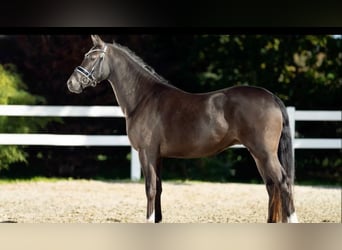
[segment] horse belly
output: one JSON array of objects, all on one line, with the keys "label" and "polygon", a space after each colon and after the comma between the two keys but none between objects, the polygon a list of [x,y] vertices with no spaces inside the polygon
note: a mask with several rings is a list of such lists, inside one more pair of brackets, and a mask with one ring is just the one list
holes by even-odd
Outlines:
[{"label": "horse belly", "polygon": [[223,115],[221,115],[210,120],[202,121],[204,120],[197,121],[193,121],[186,124],[183,124],[183,128],[172,131],[166,131],[169,132],[169,136],[164,137],[166,138],[161,145],[161,155],[165,157],[186,158],[195,158],[207,156],[212,155],[225,149],[227,146],[224,140],[226,137],[228,129],[228,125]]},{"label": "horse belly", "polygon": [[161,146],[161,156],[163,157],[180,158],[197,158],[214,155],[215,154],[223,150],[228,147],[223,145],[219,143],[214,143],[210,141],[200,142],[197,141],[199,140],[194,141],[190,140],[193,138],[184,138],[186,139],[181,142],[183,143],[169,143],[165,146]]}]

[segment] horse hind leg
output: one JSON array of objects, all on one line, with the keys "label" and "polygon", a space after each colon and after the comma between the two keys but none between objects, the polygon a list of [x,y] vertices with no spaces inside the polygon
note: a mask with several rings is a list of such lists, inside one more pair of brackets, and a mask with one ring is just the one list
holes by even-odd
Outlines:
[{"label": "horse hind leg", "polygon": [[269,223],[273,223],[280,222],[280,218],[282,217],[281,202],[280,198],[280,194],[279,190],[275,184],[271,181],[267,183],[266,182],[266,186],[269,197],[268,210],[268,215],[267,222]]},{"label": "horse hind leg", "polygon": [[282,179],[280,189],[281,190],[283,206],[284,216],[286,215],[286,218],[283,218],[283,222],[294,223],[298,223],[298,220],[295,211],[293,197],[292,186],[292,182],[288,177],[283,168],[282,169]]},{"label": "horse hind leg", "polygon": [[290,180],[289,179],[287,174],[277,159],[275,163],[276,168],[281,170],[281,178],[276,180],[275,184],[277,188],[276,188],[278,193],[280,194],[279,200],[281,201],[281,215],[280,217],[282,222],[286,223],[287,222],[298,222],[296,214],[294,210],[293,196],[292,191],[292,185]]},{"label": "horse hind leg", "polygon": [[292,182],[288,175],[280,163],[277,157],[275,161],[275,166],[281,170],[281,178],[279,182],[278,182],[281,198],[280,196],[282,207],[282,222],[284,222],[297,223],[298,221],[295,211],[294,206],[292,188]]},{"label": "horse hind leg", "polygon": [[295,216],[293,203],[291,186],[288,180],[287,175],[280,163],[276,154],[272,154],[271,156],[262,157],[258,157],[254,154],[252,154],[256,162],[259,171],[266,185],[266,188],[269,196],[268,211],[268,217],[267,222],[271,223],[278,222],[288,222],[289,218],[295,219],[294,215]]}]

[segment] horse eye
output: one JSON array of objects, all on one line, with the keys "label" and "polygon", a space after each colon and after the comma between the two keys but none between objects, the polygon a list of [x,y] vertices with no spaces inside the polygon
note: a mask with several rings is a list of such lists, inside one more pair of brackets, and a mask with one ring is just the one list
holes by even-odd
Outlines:
[{"label": "horse eye", "polygon": [[96,57],[95,55],[85,55],[84,58],[87,59],[93,60],[97,58]]}]

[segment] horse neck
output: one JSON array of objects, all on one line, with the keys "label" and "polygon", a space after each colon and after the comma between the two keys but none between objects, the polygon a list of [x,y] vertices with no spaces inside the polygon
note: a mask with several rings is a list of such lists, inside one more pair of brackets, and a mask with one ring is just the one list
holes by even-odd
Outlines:
[{"label": "horse neck", "polygon": [[114,91],[116,98],[126,117],[130,116],[142,101],[144,99],[152,93],[155,86],[159,84],[156,80],[148,76],[148,72],[144,72],[140,65],[136,65],[135,66],[136,62],[130,58],[121,51],[115,47],[111,47],[109,59],[110,59],[110,70],[111,72],[108,79]]}]

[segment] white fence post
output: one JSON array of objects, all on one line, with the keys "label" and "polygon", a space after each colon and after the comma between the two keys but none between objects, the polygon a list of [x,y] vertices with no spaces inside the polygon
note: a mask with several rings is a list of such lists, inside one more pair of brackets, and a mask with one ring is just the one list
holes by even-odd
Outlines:
[{"label": "white fence post", "polygon": [[136,181],[141,179],[141,169],[140,165],[138,152],[132,147],[131,148],[131,172],[130,170],[131,176],[131,180]]},{"label": "white fence post", "polygon": [[289,118],[289,123],[291,135],[292,145],[292,149],[294,164],[295,162],[295,111],[296,113],[295,107],[291,106],[287,107],[287,110]]}]

